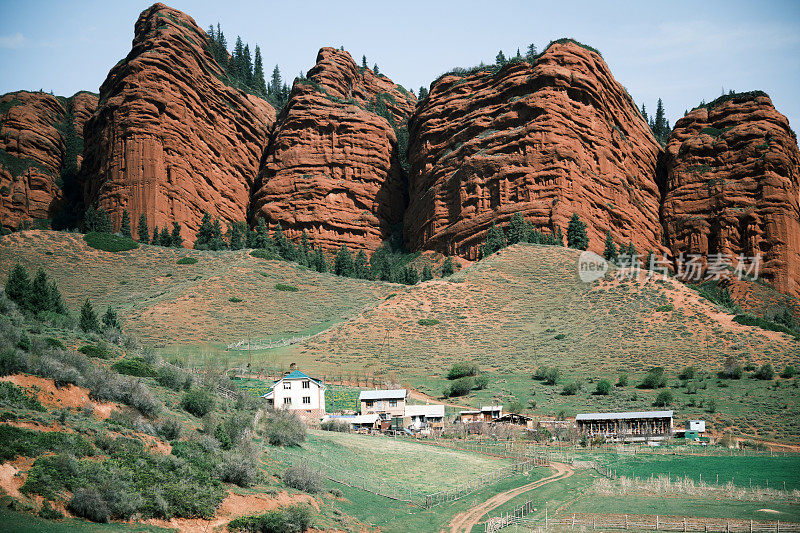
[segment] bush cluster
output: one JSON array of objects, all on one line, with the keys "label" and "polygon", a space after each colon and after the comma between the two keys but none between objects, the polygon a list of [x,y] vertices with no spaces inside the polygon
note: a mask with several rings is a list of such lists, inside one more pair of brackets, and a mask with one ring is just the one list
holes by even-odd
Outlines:
[{"label": "bush cluster", "polygon": [[282,475],[282,481],[290,487],[312,494],[320,493],[324,491],[324,479],[321,474],[304,463],[298,463],[291,466],[284,471]]},{"label": "bush cluster", "polygon": [[264,419],[264,434],[270,445],[277,446],[298,446],[305,440],[306,434],[305,426],[297,415],[292,411],[280,409],[268,411]]},{"label": "bush cluster", "polygon": [[204,417],[214,409],[215,403],[215,397],[208,389],[198,388],[186,392],[183,397],[180,404],[182,408],[191,414],[199,418]]},{"label": "bush cluster", "polygon": [[652,367],[647,373],[643,379],[637,387],[641,389],[654,389],[666,387],[666,379],[664,367]]},{"label": "bush cluster", "polygon": [[139,377],[158,377],[158,372],[149,363],[140,357],[133,357],[129,358],[125,358],[111,365],[112,369],[121,374]]},{"label": "bush cluster", "polygon": [[241,517],[233,520],[227,525],[228,529],[235,531],[244,531],[250,533],[302,533],[311,527],[312,515],[308,506],[302,505],[295,505],[257,515]]},{"label": "bush cluster", "polygon": [[541,366],[537,368],[532,377],[535,380],[543,381],[547,385],[555,385],[559,380],[561,376],[560,370],[556,367],[549,367]]},{"label": "bush cluster", "polygon": [[449,370],[446,378],[452,380],[456,379],[469,376],[475,376],[478,372],[478,366],[473,362],[465,362],[461,363],[454,363]]}]

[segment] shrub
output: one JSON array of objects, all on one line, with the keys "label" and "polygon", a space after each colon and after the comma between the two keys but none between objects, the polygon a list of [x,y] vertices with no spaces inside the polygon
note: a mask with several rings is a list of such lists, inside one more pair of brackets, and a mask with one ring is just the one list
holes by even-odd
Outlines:
[{"label": "shrub", "polygon": [[279,291],[292,292],[298,292],[299,288],[295,286],[290,285],[281,283],[277,283],[279,284],[275,284],[274,288]]},{"label": "shrub", "polygon": [[665,390],[660,392],[657,396],[653,405],[660,407],[666,407],[670,405],[673,401],[673,393],[669,390]]},{"label": "shrub", "polygon": [[349,424],[344,421],[334,419],[330,419],[322,422],[320,426],[322,430],[334,432],[349,432],[350,427]]},{"label": "shrub", "polygon": [[227,527],[231,530],[240,530],[253,533],[302,533],[311,527],[311,513],[307,505],[295,505],[275,510],[259,515],[240,517],[229,522]]},{"label": "shrub", "polygon": [[94,357],[102,359],[108,359],[114,356],[114,354],[110,347],[106,344],[99,344],[95,345],[85,345],[80,347],[78,351],[90,357]]},{"label": "shrub", "polygon": [[672,304],[664,304],[657,307],[656,307],[655,311],[658,312],[666,312],[673,311],[674,309],[674,305]]},{"label": "shrub", "polygon": [[95,232],[91,232],[84,235],[84,239],[88,246],[102,251],[113,252],[127,251],[138,248],[139,244],[131,238],[123,237],[108,233]]},{"label": "shrub", "polygon": [[557,340],[564,340],[562,339],[566,338],[566,334],[561,333],[554,336],[556,337],[553,337]]},{"label": "shrub", "polygon": [[628,378],[627,374],[620,374],[620,375],[616,384],[617,387],[624,387],[628,385]]},{"label": "shrub", "polygon": [[602,379],[597,382],[596,387],[594,393],[596,395],[609,395],[612,387],[611,382],[606,379]]},{"label": "shrub", "polygon": [[796,338],[800,338],[800,333],[782,324],[749,314],[739,314],[734,317],[734,322],[745,325],[752,326],[771,331],[782,332],[791,335]]},{"label": "shrub", "polygon": [[182,408],[191,414],[199,418],[202,418],[213,410],[215,405],[215,399],[213,394],[209,391],[205,389],[194,389],[185,393],[180,404]]},{"label": "shrub", "polygon": [[0,405],[6,407],[26,409],[43,412],[47,410],[40,402],[36,396],[28,394],[25,390],[14,384],[9,382],[0,382]]},{"label": "shrub", "polygon": [[474,379],[471,377],[464,377],[456,380],[451,384],[449,388],[445,390],[445,397],[457,397],[467,395],[474,387]]},{"label": "shrub", "polygon": [[61,340],[52,337],[48,337],[44,339],[45,346],[48,348],[58,348],[64,350],[66,349],[66,347]]},{"label": "shrub", "polygon": [[706,403],[706,411],[709,413],[715,413],[716,411],[716,401],[712,398],[713,399],[709,399]]},{"label": "shrub", "polygon": [[427,326],[431,326],[436,325],[440,323],[440,321],[436,319],[419,319],[418,322],[419,325]]},{"label": "shrub", "polygon": [[116,362],[111,367],[113,370],[121,374],[139,377],[154,377],[158,376],[158,372],[148,363],[140,357],[135,357],[131,358],[126,358]]},{"label": "shrub", "polygon": [[723,369],[718,375],[720,378],[727,379],[741,379],[743,373],[743,369],[741,365],[737,364],[736,359],[732,356],[727,356]]},{"label": "shrub", "polygon": [[475,390],[482,390],[487,388],[489,381],[489,376],[485,374],[481,374],[475,378]]},{"label": "shrub", "polygon": [[230,296],[229,301],[233,303],[238,303],[244,301],[240,298],[236,297],[231,297]]},{"label": "shrub", "polygon": [[173,417],[166,418],[157,422],[155,428],[159,435],[168,441],[177,439],[181,436],[182,427],[179,421]]},{"label": "shrub", "polygon": [[94,522],[108,522],[110,517],[110,511],[108,505],[99,492],[95,487],[91,486],[86,488],[77,488],[69,502],[67,507],[71,512],[77,516],[82,517]]},{"label": "shrub", "polygon": [[58,510],[53,508],[49,501],[44,500],[41,508],[37,514],[42,518],[50,520],[58,520],[64,518],[64,514]]},{"label": "shrub", "polygon": [[574,381],[564,385],[562,389],[561,394],[567,396],[572,395],[576,395],[579,391],[581,387],[580,382]]},{"label": "shrub", "polygon": [[546,385],[555,385],[559,381],[561,374],[560,370],[555,367],[551,367],[544,370],[543,380]]},{"label": "shrub", "polygon": [[798,374],[798,371],[796,367],[792,365],[786,365],[783,371],[781,372],[780,377],[786,379],[792,378],[793,377]]},{"label": "shrub", "polygon": [[306,432],[304,425],[296,413],[288,410],[275,410],[267,413],[264,422],[264,430],[268,443],[274,446],[298,446],[305,440]]},{"label": "shrub", "polygon": [[198,261],[198,259],[194,257],[186,256],[177,260],[176,264],[181,265],[187,265],[196,264]]},{"label": "shrub", "polygon": [[166,364],[157,369],[157,380],[160,385],[176,391],[187,390],[190,388],[193,381],[192,375],[185,370]]},{"label": "shrub", "polygon": [[221,481],[232,483],[242,487],[247,487],[251,486],[257,482],[259,478],[258,457],[253,454],[243,453],[237,450],[224,453],[222,462],[219,469]]},{"label": "shrub", "polygon": [[666,378],[664,374],[664,367],[655,367],[650,369],[641,382],[637,387],[641,389],[651,389],[662,388],[666,386]]},{"label": "shrub", "polygon": [[753,377],[757,379],[764,380],[772,380],[774,377],[774,371],[772,365],[769,363],[765,363],[757,370]]},{"label": "shrub", "polygon": [[282,476],[283,482],[290,487],[312,494],[320,493],[324,491],[324,481],[320,473],[312,469],[306,463],[298,463],[286,469]]},{"label": "shrub", "polygon": [[696,368],[693,366],[686,366],[681,372],[678,376],[680,380],[688,380],[696,378]]},{"label": "shrub", "polygon": [[250,252],[250,256],[261,259],[270,260],[277,260],[281,259],[279,255],[274,251],[270,249],[255,249]]},{"label": "shrub", "polygon": [[475,376],[478,372],[478,367],[475,363],[471,362],[465,362],[452,365],[448,372],[447,379],[451,380],[469,376]]}]

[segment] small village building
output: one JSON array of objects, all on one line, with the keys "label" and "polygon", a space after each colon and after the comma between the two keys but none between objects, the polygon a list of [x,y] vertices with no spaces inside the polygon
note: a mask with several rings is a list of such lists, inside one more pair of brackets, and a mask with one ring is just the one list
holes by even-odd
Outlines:
[{"label": "small village building", "polygon": [[688,441],[695,442],[700,442],[701,440],[706,442],[709,440],[704,435],[706,429],[704,420],[687,420],[685,424],[684,438]]},{"label": "small village building", "polygon": [[310,377],[302,372],[295,370],[274,383],[272,390],[261,396],[266,399],[267,403],[277,409],[286,409],[294,411],[302,417],[308,420],[314,419],[318,420],[325,415],[325,392],[327,387],[320,381]]},{"label": "small village building", "polygon": [[406,406],[404,421],[406,427],[413,431],[430,430],[442,430],[444,426],[445,407],[442,405],[435,404],[433,405],[410,405]]},{"label": "small village building", "polygon": [[575,420],[579,431],[589,437],[603,436],[608,440],[640,441],[653,440],[662,440],[673,435],[673,410],[665,411],[598,413],[578,414]]},{"label": "small village building", "polygon": [[343,422],[349,425],[351,430],[359,432],[370,432],[380,429],[380,417],[376,414],[371,414],[369,415],[335,415],[327,416],[323,421],[331,420]]},{"label": "small village building", "polygon": [[487,405],[475,410],[467,410],[459,412],[459,419],[461,423],[467,424],[477,422],[492,422],[498,419],[503,415],[502,410],[502,405]]},{"label": "small village building", "polygon": [[359,397],[361,415],[374,414],[379,415],[380,419],[384,421],[389,421],[393,418],[398,418],[402,419],[405,415],[408,393],[406,389],[396,389],[392,390],[371,390],[361,391]]},{"label": "small village building", "polygon": [[516,413],[505,413],[494,421],[497,423],[501,423],[517,426],[532,431],[536,428],[536,422],[534,418],[529,416]]}]

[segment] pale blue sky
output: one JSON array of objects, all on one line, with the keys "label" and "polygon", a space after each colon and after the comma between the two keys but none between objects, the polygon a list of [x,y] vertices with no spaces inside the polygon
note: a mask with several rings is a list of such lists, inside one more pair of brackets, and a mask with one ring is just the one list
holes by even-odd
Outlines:
[{"label": "pale blue sky", "polygon": [[[190,14],[202,28],[219,21],[231,44],[238,33],[247,43],[260,44],[267,66],[277,64],[289,79],[313,65],[318,47],[343,45],[359,62],[363,53],[394,81],[416,91],[450,68],[492,61],[500,48],[509,56],[533,41],[540,49],[557,37],[573,37],[600,50],[617,80],[626,87],[639,105],[644,101],[651,112],[658,97],[663,98],[671,123],[702,100],[710,101],[724,90],[765,90],[796,130],[800,121],[800,1],[659,2],[648,5],[631,2],[526,2],[474,1],[445,2],[408,0],[399,2],[361,1],[305,1],[257,2],[176,0],[167,4]],[[53,91],[64,96],[85,88],[96,92],[110,68],[130,50],[134,21],[151,2],[90,0],[74,3],[43,0],[0,0],[0,93],[21,89]]]}]

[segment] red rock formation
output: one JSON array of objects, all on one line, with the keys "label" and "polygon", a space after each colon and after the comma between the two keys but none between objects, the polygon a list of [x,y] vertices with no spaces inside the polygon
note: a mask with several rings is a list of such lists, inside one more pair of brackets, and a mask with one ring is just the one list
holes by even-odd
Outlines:
[{"label": "red rock formation", "polygon": [[796,137],[786,118],[776,110],[766,94],[758,92],[719,98],[707,106],[696,109],[677,121],[667,144],[667,184],[662,214],[667,240],[674,254],[685,253],[739,255],[751,256],[762,254],[763,260],[760,276],[768,280],[781,292],[800,296],[800,208],[797,203],[800,192],[800,156]]},{"label": "red rock formation", "polygon": [[[18,229],[23,225],[51,219],[62,195],[59,179],[61,169],[65,162],[67,135],[82,136],[84,121],[97,105],[97,96],[82,91],[70,98],[55,97],[47,93],[20,91],[0,96],[0,192],[0,224],[7,229]],[[69,110],[73,112],[73,131],[66,125]]]},{"label": "red rock formation", "polygon": [[86,203],[100,205],[110,212],[118,225],[122,210],[127,208],[134,223],[142,212],[146,214],[150,227],[170,225],[174,221],[181,223],[186,244],[192,244],[204,210],[226,221],[244,220],[259,162],[275,117],[274,109],[265,101],[224,84],[225,74],[206,47],[206,35],[188,15],[160,4],[156,4],[143,12],[136,23],[132,49],[128,56],[111,70],[100,90],[100,106],[87,124],[83,170]]},{"label": "red rock formation", "polygon": [[372,111],[376,104],[386,106],[386,115],[399,127],[414,110],[415,98],[384,77],[375,76],[371,70],[359,68],[347,52],[325,47],[319,51],[316,64],[308,73],[308,80],[297,81],[263,161],[259,175],[260,184],[254,196],[254,211],[272,224],[280,223],[288,236],[296,239],[305,229],[312,244],[331,251],[344,244],[353,249],[364,248],[373,250],[389,237],[393,226],[401,221],[406,202],[406,192],[398,157],[398,142],[395,130],[387,119]]},{"label": "red rock formation", "polygon": [[446,75],[439,79],[410,121],[410,205],[405,217],[405,239],[415,249],[430,249],[474,259],[492,222],[505,223],[516,212],[521,212],[534,225],[547,231],[558,225],[565,234],[569,218],[576,212],[587,225],[591,250],[602,251],[606,229],[610,229],[618,243],[633,242],[640,254],[659,246],[662,235],[658,217],[660,194],[654,178],[660,148],[627,92],[613,77],[600,55],[573,42],[552,43],[532,66],[525,62],[507,65],[494,75],[487,70],[464,75]]}]

